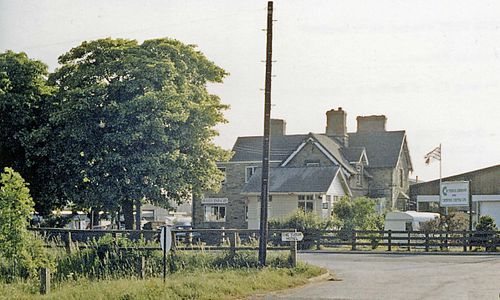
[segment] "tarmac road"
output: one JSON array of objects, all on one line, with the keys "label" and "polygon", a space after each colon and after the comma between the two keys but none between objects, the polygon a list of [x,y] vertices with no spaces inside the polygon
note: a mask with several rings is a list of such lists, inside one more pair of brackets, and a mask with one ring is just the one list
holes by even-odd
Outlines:
[{"label": "tarmac road", "polygon": [[324,281],[310,284],[304,287],[255,298],[256,299],[491,299],[500,300],[500,255],[411,255],[389,254],[341,254],[319,253],[300,254],[300,259],[329,269],[340,281]]}]

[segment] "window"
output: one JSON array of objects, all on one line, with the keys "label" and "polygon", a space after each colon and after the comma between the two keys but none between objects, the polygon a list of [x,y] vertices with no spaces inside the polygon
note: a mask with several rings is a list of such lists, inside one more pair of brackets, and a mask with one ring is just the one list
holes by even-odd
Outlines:
[{"label": "window", "polygon": [[225,222],[226,218],[226,207],[224,206],[208,205],[206,206],[205,207],[205,222]]},{"label": "window", "polygon": [[363,182],[363,167],[360,165],[356,165],[356,172],[357,170],[356,177],[356,182],[357,186],[362,186]]},{"label": "window", "polygon": [[218,167],[219,171],[223,173],[223,180],[220,182],[223,184],[227,183],[226,182],[226,168],[224,167]]},{"label": "window", "polygon": [[142,219],[148,221],[154,221],[155,219],[155,211],[153,210],[142,210]]},{"label": "window", "polygon": [[248,221],[248,214],[249,208],[247,204],[245,207],[245,221],[249,222]]},{"label": "window", "polygon": [[298,195],[298,208],[304,211],[305,212],[313,212],[314,208],[314,196],[312,195]]},{"label": "window", "polygon": [[310,167],[319,167],[320,165],[320,161],[318,160],[306,160],[305,162],[305,166]]},{"label": "window", "polygon": [[253,174],[254,174],[257,167],[255,166],[249,166],[245,168],[245,183],[247,183],[250,179]]},{"label": "window", "polygon": [[399,177],[400,187],[403,188],[404,186],[404,176],[403,169],[399,169]]}]

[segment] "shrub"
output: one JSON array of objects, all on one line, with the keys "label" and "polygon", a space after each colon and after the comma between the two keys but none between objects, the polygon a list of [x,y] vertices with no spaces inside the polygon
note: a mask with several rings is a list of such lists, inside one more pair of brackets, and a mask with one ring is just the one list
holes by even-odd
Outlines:
[{"label": "shrub", "polygon": [[486,251],[496,251],[496,247],[491,246],[490,244],[499,242],[496,231],[498,230],[496,225],[492,217],[488,215],[481,216],[477,225],[476,226],[476,231],[481,231],[484,233],[477,233],[474,235],[476,242],[477,240],[477,245],[486,247]]},{"label": "shrub", "polygon": [[[313,247],[315,238],[320,231],[331,227],[331,222],[327,218],[326,220],[317,215],[313,213],[307,213],[302,210],[295,210],[292,214],[288,216],[283,218],[273,219],[269,221],[269,229],[295,229],[300,232],[304,233],[304,237],[303,241],[298,243],[298,248],[303,249],[309,249]],[[280,243],[277,240],[276,243]]]},{"label": "shrub", "polygon": [[24,277],[35,276],[39,267],[50,265],[50,258],[46,252],[42,241],[26,230],[29,223],[29,219],[33,211],[34,203],[30,195],[27,185],[21,175],[10,168],[5,168],[0,179],[0,257],[4,257],[1,272],[9,281],[15,277]]}]

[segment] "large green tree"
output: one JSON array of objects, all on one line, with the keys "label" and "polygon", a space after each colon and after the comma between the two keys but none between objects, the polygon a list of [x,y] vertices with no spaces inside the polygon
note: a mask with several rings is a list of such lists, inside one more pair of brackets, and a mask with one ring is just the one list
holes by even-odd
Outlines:
[{"label": "large green tree", "polygon": [[33,196],[37,199],[43,199],[46,201],[37,201],[36,210],[41,211],[48,211],[58,197],[44,197],[48,195],[47,190],[48,185],[46,179],[48,157],[44,151],[47,134],[45,129],[41,130],[48,122],[52,106],[51,100],[55,90],[46,81],[48,73],[47,66],[40,61],[29,59],[25,53],[15,53],[10,50],[0,54],[0,168],[11,167],[19,171],[24,178],[30,183]]},{"label": "large green tree", "polygon": [[140,44],[133,40],[115,39],[108,38],[84,43],[58,58],[61,66],[50,77],[50,82],[58,88],[57,98],[58,108],[51,116],[50,130],[52,143],[46,151],[53,157],[53,180],[65,196],[81,206],[114,211],[121,209],[126,213],[127,227],[131,227],[131,205],[146,200],[165,207],[174,201],[181,202],[203,189],[216,189],[223,175],[218,172],[215,162],[226,159],[228,153],[212,143],[212,139],[217,133],[213,128],[217,124],[225,121],[222,112],[228,107],[222,104],[217,96],[209,94],[206,89],[207,82],[221,82],[226,72],[210,61],[192,45],[186,45],[176,40],[166,39],[147,40]]}]

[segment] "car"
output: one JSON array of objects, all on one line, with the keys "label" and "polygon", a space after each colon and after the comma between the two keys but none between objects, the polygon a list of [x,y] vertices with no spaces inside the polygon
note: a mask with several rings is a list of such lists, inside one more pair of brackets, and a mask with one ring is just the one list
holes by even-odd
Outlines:
[{"label": "car", "polygon": [[174,230],[177,241],[182,242],[188,243],[193,242],[198,242],[201,236],[200,232],[192,231],[192,227],[191,222],[176,222],[178,223],[174,223],[174,225],[172,229]]}]

